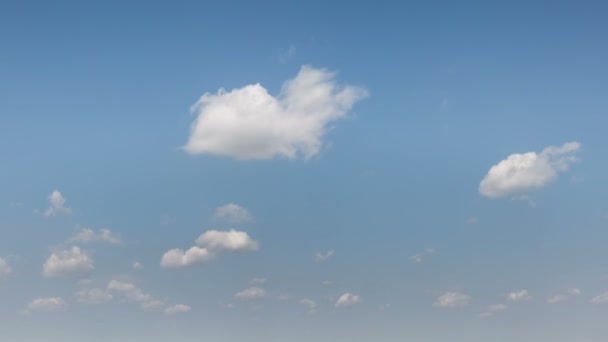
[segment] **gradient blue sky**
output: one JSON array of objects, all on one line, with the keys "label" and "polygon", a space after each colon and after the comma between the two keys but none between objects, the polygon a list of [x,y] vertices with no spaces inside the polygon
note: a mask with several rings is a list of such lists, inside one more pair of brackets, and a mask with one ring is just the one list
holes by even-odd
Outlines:
[{"label": "gradient blue sky", "polygon": [[[394,1],[157,2],[7,1],[0,8],[0,338],[13,341],[291,341],[295,342],[378,341],[606,341],[608,310],[608,212],[606,92],[608,88],[608,6],[602,1],[565,2],[545,1],[432,1],[398,4]],[[237,245],[198,244],[212,255],[211,260],[197,259],[183,267],[161,267],[161,257],[172,248],[189,249],[205,231],[242,231]],[[231,203],[248,212],[248,219],[218,216],[218,209]],[[285,81],[323,78],[321,84],[281,91]],[[72,251],[79,247],[78,260],[59,259],[60,268],[42,271],[52,258]],[[101,304],[82,303],[76,293],[94,289]],[[215,144],[207,149],[183,149],[192,138]],[[265,291],[259,298],[240,298],[235,294],[252,287]],[[64,200],[45,215],[55,189]],[[191,109],[205,92],[210,102]],[[176,313],[169,309],[179,303],[190,311]],[[348,97],[322,90],[353,91]],[[201,131],[190,131],[198,117]]]}]

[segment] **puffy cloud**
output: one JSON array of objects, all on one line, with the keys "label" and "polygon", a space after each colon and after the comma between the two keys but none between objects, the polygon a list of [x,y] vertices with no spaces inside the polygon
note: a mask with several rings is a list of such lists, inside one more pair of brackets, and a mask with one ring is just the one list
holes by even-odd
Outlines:
[{"label": "puffy cloud", "polygon": [[187,305],[182,304],[179,304],[172,306],[165,309],[165,313],[171,315],[173,315],[181,313],[185,313],[191,311],[191,307]]},{"label": "puffy cloud", "polygon": [[145,293],[138,287],[132,283],[124,282],[116,280],[111,280],[106,288],[117,293],[123,296],[127,300],[133,302],[139,303],[144,309],[154,308],[158,308],[164,306],[163,302],[154,298],[150,295]]},{"label": "puffy cloud", "polygon": [[528,291],[526,290],[522,290],[520,291],[512,292],[507,294],[507,296],[506,296],[509,301],[522,301],[531,298]]},{"label": "puffy cloud", "polygon": [[299,300],[299,303],[307,308],[308,308],[309,313],[313,313],[316,312],[317,304],[316,302],[310,299],[306,298]]},{"label": "puffy cloud", "polygon": [[437,307],[446,308],[451,308],[462,307],[467,305],[471,302],[471,297],[465,294],[457,292],[446,292],[439,297],[433,305]]},{"label": "puffy cloud", "polygon": [[196,241],[197,245],[208,248],[209,250],[217,252],[225,250],[230,251],[237,251],[241,250],[252,251],[258,250],[259,247],[257,242],[252,239],[246,232],[233,230],[227,231],[210,230],[202,234]]},{"label": "puffy cloud", "polygon": [[225,251],[231,252],[238,251],[253,251],[258,250],[259,246],[246,232],[233,230],[227,231],[210,230],[200,235],[196,242],[197,246],[192,247],[186,251],[176,248],[165,252],[161,259],[161,266],[169,268],[180,268],[208,261]]},{"label": "puffy cloud", "polygon": [[272,96],[261,84],[252,84],[228,92],[221,88],[216,94],[206,93],[192,106],[192,111],[198,116],[191,126],[189,139],[184,148],[189,154],[209,154],[226,156],[242,160],[255,159],[270,159],[277,156],[292,159],[300,157],[308,158],[318,154],[324,143],[323,139],[332,122],[345,117],[355,102],[367,96],[367,91],[361,88],[347,85],[339,86],[335,81],[335,74],[325,69],[317,69],[310,66],[303,66],[296,77],[284,83],[278,96]]},{"label": "puffy cloud", "polygon": [[12,271],[12,269],[10,265],[6,259],[0,257],[0,278],[1,278],[11,273]]},{"label": "puffy cloud", "polygon": [[608,303],[608,292],[603,293],[591,299],[591,302],[595,304],[603,304]]},{"label": "puffy cloud", "polygon": [[185,251],[181,249],[176,248],[168,251],[164,253],[161,259],[161,266],[168,268],[179,268],[188,266],[200,263],[211,260],[213,256],[206,248],[202,248],[195,246]]},{"label": "puffy cloud", "polygon": [[48,198],[50,204],[48,208],[44,211],[44,216],[54,216],[58,214],[70,215],[72,213],[72,209],[66,206],[66,201],[62,194],[58,190],[54,190]]},{"label": "puffy cloud", "polygon": [[242,300],[250,300],[259,298],[264,297],[266,296],[266,292],[264,289],[256,287],[251,287],[235,294],[235,298]]},{"label": "puffy cloud", "polygon": [[326,261],[332,257],[335,253],[335,251],[333,250],[328,250],[326,253],[318,252],[315,254],[315,261],[319,262],[323,262]]},{"label": "puffy cloud", "polygon": [[345,307],[354,305],[359,303],[361,301],[360,296],[349,293],[343,293],[339,298],[335,304],[336,307]]},{"label": "puffy cloud", "polygon": [[479,186],[479,191],[481,195],[492,198],[497,198],[511,195],[524,194],[531,190],[543,187],[556,179],[559,173],[567,171],[572,163],[576,161],[575,153],[580,149],[580,143],[576,142],[569,142],[559,147],[549,146],[539,153],[533,152],[529,152],[521,154],[512,154],[506,159],[491,167],[487,174],[481,182]]},{"label": "puffy cloud", "polygon": [[496,305],[491,305],[487,307],[486,311],[482,313],[481,314],[482,317],[489,317],[493,315],[497,312],[506,310],[507,308],[507,306],[503,304],[494,304]]},{"label": "puffy cloud", "polygon": [[47,298],[38,298],[33,300],[28,304],[26,312],[36,311],[40,311],[51,312],[63,310],[68,306],[63,299],[59,297],[49,297]]},{"label": "puffy cloud", "polygon": [[214,215],[216,219],[222,220],[233,223],[240,223],[247,222],[253,220],[253,218],[249,211],[245,208],[233,203],[229,203],[216,209]]},{"label": "puffy cloud", "polygon": [[81,290],[76,293],[76,298],[78,302],[85,304],[99,304],[107,302],[112,300],[113,296],[109,293],[101,289],[97,288],[92,288],[94,289],[89,289]]},{"label": "puffy cloud", "polygon": [[107,229],[102,229],[97,232],[91,229],[87,228],[83,228],[78,231],[76,235],[69,240],[70,243],[83,243],[100,242],[118,245],[123,243],[122,239]]},{"label": "puffy cloud", "polygon": [[70,249],[58,251],[51,254],[47,259],[43,266],[43,275],[47,277],[60,276],[64,276],[87,273],[94,270],[93,261],[86,252],[82,251],[79,247],[74,246]]}]

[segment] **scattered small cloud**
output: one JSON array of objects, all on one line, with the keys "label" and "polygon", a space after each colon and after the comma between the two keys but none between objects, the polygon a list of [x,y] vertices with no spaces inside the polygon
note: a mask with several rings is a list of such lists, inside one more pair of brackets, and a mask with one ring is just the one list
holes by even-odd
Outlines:
[{"label": "scattered small cloud", "polygon": [[446,292],[439,297],[438,297],[433,306],[443,308],[454,308],[467,306],[471,300],[471,296],[458,292]]},{"label": "scattered small cloud", "polygon": [[252,221],[253,217],[249,211],[245,208],[233,203],[229,203],[225,205],[217,208],[215,210],[214,216],[216,219],[226,221],[232,223],[242,223]]},{"label": "scattered small cloud", "polygon": [[139,270],[143,269],[143,264],[138,261],[133,261],[131,267],[135,270]]},{"label": "scattered small cloud", "polygon": [[335,304],[336,307],[343,307],[352,306],[356,304],[360,303],[361,299],[358,295],[356,295],[349,293],[343,293],[339,298]]},{"label": "scattered small cloud", "polygon": [[533,152],[529,152],[521,154],[512,154],[506,159],[491,167],[479,186],[479,193],[484,196],[491,198],[498,198],[508,196],[524,195],[531,190],[541,188],[555,180],[559,174],[568,171],[571,164],[578,160],[575,155],[580,148],[581,144],[577,142],[569,142],[559,147],[549,146],[539,153]]},{"label": "scattered small cloud", "polygon": [[150,295],[145,293],[138,287],[132,283],[115,280],[111,280],[108,285],[107,289],[113,292],[122,296],[125,300],[136,303],[140,304],[142,308],[147,309],[153,309],[163,307],[165,303],[161,301],[154,298]]},{"label": "scattered small cloud", "polygon": [[255,287],[250,287],[240,292],[236,293],[234,297],[240,300],[251,300],[264,297],[266,296],[266,292],[263,288]]},{"label": "scattered small cloud", "polygon": [[182,304],[179,304],[172,306],[165,309],[165,313],[169,315],[174,315],[191,311],[191,307],[187,305]]},{"label": "scattered small cloud", "polygon": [[486,311],[485,311],[480,314],[481,317],[488,317],[493,316],[496,312],[503,311],[507,309],[507,306],[503,304],[494,304],[496,305],[491,305],[487,307]]},{"label": "scattered small cloud", "polygon": [[113,296],[109,293],[102,289],[98,288],[91,289],[87,289],[81,290],[76,293],[76,298],[79,303],[88,304],[90,305],[101,304],[112,300]]},{"label": "scattered small cloud", "polygon": [[577,296],[581,294],[581,291],[577,288],[570,288],[563,293],[554,295],[548,298],[547,301],[548,304],[554,304],[565,301],[569,299],[574,296]]},{"label": "scattered small cloud", "polygon": [[318,252],[315,254],[315,261],[318,262],[323,262],[329,260],[335,253],[335,251],[333,250],[328,250],[326,253]]},{"label": "scattered small cloud", "polygon": [[47,259],[43,265],[43,275],[47,277],[65,276],[86,274],[87,273],[94,270],[93,261],[87,253],[83,251],[78,247],[75,246],[70,249],[62,250],[52,253]]},{"label": "scattered small cloud", "polygon": [[9,263],[6,259],[0,257],[0,279],[12,273],[12,269]]},{"label": "scattered small cloud", "polygon": [[66,201],[60,191],[54,190],[48,198],[50,206],[45,210],[44,215],[48,217],[50,216],[54,216],[58,214],[67,215],[72,215],[72,209],[66,206]]},{"label": "scattered small cloud", "polygon": [[520,291],[512,292],[507,294],[507,300],[512,301],[521,301],[530,299],[531,297],[528,291],[526,290],[522,290]]},{"label": "scattered small cloud", "polygon": [[365,89],[348,85],[342,86],[335,83],[335,74],[327,70],[304,65],[296,77],[284,83],[278,96],[272,96],[261,84],[253,84],[229,91],[221,89],[215,94],[205,93],[191,108],[197,117],[191,126],[188,141],[183,148],[189,154],[209,154],[229,157],[241,160],[262,160],[283,157],[289,159],[310,158],[318,154],[324,145],[324,137],[331,128],[330,124],[335,121],[344,118],[356,102],[366,97],[368,93]]},{"label": "scattered small cloud", "polygon": [[416,263],[421,263],[427,255],[433,254],[435,252],[434,248],[428,248],[421,252],[416,254],[409,257],[410,260]]},{"label": "scattered small cloud", "polygon": [[608,292],[604,292],[604,293],[592,298],[591,301],[594,304],[604,304],[608,303]]},{"label": "scattered small cloud", "polygon": [[253,278],[251,281],[252,284],[263,284],[267,282],[267,278]]},{"label": "scattered small cloud", "polygon": [[208,249],[215,252],[226,251],[255,251],[259,249],[258,243],[251,238],[246,232],[233,230],[225,231],[211,230],[204,233],[196,240],[196,245],[203,246]]},{"label": "scattered small cloud", "polygon": [[169,250],[162,255],[161,260],[160,267],[171,268],[180,268],[197,264],[205,262],[214,258],[213,254],[209,252],[206,248],[201,248],[197,246],[194,246],[189,249],[185,251],[181,249],[177,248]]},{"label": "scattered small cloud", "polygon": [[116,245],[119,245],[123,243],[123,240],[118,236],[113,233],[108,229],[102,229],[96,232],[89,228],[81,228],[73,237],[69,239],[69,243],[82,243],[84,244],[96,242],[105,243]]},{"label": "scattered small cloud", "polygon": [[27,308],[23,313],[36,312],[55,312],[65,310],[67,306],[66,302],[60,297],[50,297],[46,298],[38,298],[33,300],[28,304]]},{"label": "scattered small cloud", "polygon": [[317,304],[316,302],[310,299],[306,298],[299,300],[299,304],[305,306],[308,310],[309,314],[312,314],[316,312]]}]

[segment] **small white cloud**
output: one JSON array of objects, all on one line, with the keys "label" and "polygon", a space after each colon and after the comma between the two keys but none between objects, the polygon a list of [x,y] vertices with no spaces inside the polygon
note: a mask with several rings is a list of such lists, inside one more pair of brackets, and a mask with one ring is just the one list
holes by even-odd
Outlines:
[{"label": "small white cloud", "polygon": [[580,289],[576,288],[570,288],[572,289],[567,290],[567,292],[569,295],[576,296],[581,294],[582,293]]},{"label": "small white cloud", "polygon": [[59,297],[50,297],[48,298],[38,298],[33,300],[29,303],[25,312],[26,313],[34,311],[48,312],[52,312],[64,310],[68,306],[63,299]]},{"label": "small white cloud", "polygon": [[335,304],[336,307],[345,307],[354,305],[359,303],[361,301],[360,296],[349,293],[343,293],[339,298]]},{"label": "small white cloud", "polygon": [[507,309],[507,306],[503,304],[494,304],[496,305],[491,305],[487,307],[486,311],[482,313],[481,314],[482,317],[488,317],[493,316],[496,312],[503,311]]},{"label": "small white cloud", "polygon": [[418,253],[409,257],[410,260],[416,263],[421,263],[424,259],[426,255],[434,254],[435,250],[434,248],[427,248],[422,252]]},{"label": "small white cloud", "polygon": [[433,305],[434,306],[444,308],[450,308],[463,307],[468,305],[471,301],[471,297],[465,294],[457,292],[446,292],[439,297]]},{"label": "small white cloud", "polygon": [[591,302],[595,304],[603,304],[608,303],[608,292],[603,293],[591,299]]},{"label": "small white cloud", "polygon": [[6,259],[0,257],[0,279],[9,274],[12,273],[12,269],[10,265]]},{"label": "small white cloud", "polygon": [[418,263],[422,262],[423,258],[423,255],[421,254],[414,254],[416,255],[412,255],[409,259],[417,263]]},{"label": "small white cloud", "polygon": [[569,142],[559,147],[549,146],[539,153],[533,152],[529,152],[521,154],[512,154],[506,159],[491,167],[487,174],[481,182],[479,186],[479,191],[481,195],[491,198],[497,198],[512,195],[520,195],[534,189],[542,188],[557,178],[559,173],[567,171],[570,165],[576,161],[575,153],[580,149],[580,143],[576,142]]},{"label": "small white cloud", "polygon": [[204,247],[214,252],[227,251],[256,251],[259,247],[258,243],[251,238],[246,232],[233,230],[227,231],[210,230],[204,233],[195,241],[198,246]]},{"label": "small white cloud", "polygon": [[160,267],[171,268],[179,268],[201,263],[211,260],[214,256],[205,248],[195,246],[185,251],[181,249],[176,248],[168,251],[164,253],[161,259]]},{"label": "small white cloud", "polygon": [[506,296],[509,301],[522,301],[531,298],[528,291],[526,290],[522,290],[520,291],[512,292],[507,294],[507,296]]},{"label": "small white cloud", "polygon": [[315,254],[315,261],[319,262],[323,262],[326,261],[332,257],[335,253],[335,251],[333,250],[328,250],[326,253],[318,252]]},{"label": "small white cloud", "polygon": [[82,251],[79,247],[74,246],[70,249],[58,251],[51,254],[47,259],[43,266],[43,275],[47,277],[76,275],[87,273],[94,270],[93,261],[86,252]]},{"label": "small white cloud", "polygon": [[267,279],[265,278],[256,278],[252,279],[251,283],[256,284],[263,284],[267,282]]},{"label": "small white cloud", "polygon": [[126,300],[140,304],[142,308],[146,309],[150,309],[159,308],[165,305],[163,302],[154,298],[150,295],[143,292],[140,288],[135,285],[131,283],[115,280],[111,280],[107,287],[110,290],[123,296]]},{"label": "small white cloud", "polygon": [[547,299],[547,303],[549,304],[553,304],[558,303],[564,301],[568,299],[568,296],[561,294],[557,294],[559,295],[552,296]]},{"label": "small white cloud", "polygon": [[272,96],[261,84],[252,84],[228,92],[221,88],[216,94],[206,93],[191,107],[197,117],[191,126],[189,139],[183,149],[190,154],[209,154],[226,156],[242,160],[258,160],[282,157],[293,159],[300,157],[309,158],[318,154],[324,144],[323,138],[330,129],[331,123],[346,116],[355,102],[367,96],[367,91],[361,88],[352,86],[340,86],[334,81],[335,75],[327,70],[304,66],[295,78],[284,83],[279,96]]},{"label": "small white cloud", "polygon": [[299,303],[307,308],[309,313],[311,313],[311,314],[316,312],[317,304],[316,302],[310,299],[306,298],[299,300]]},{"label": "small white cloud", "polygon": [[214,218],[225,221],[232,223],[242,223],[252,221],[253,217],[247,209],[233,203],[229,203],[216,209],[214,214]]},{"label": "small white cloud", "polygon": [[72,209],[66,206],[66,201],[62,194],[58,190],[54,190],[48,198],[50,204],[48,208],[44,211],[44,216],[54,216],[58,214],[69,215],[72,213]]},{"label": "small white cloud", "polygon": [[118,245],[123,243],[122,239],[107,229],[102,229],[97,232],[89,228],[82,228],[68,241],[71,243],[85,243],[99,242],[111,244]]},{"label": "small white cloud", "polygon": [[235,298],[242,300],[250,300],[259,298],[264,297],[266,296],[266,292],[264,289],[256,287],[251,287],[235,294]]},{"label": "small white cloud", "polygon": [[165,309],[165,313],[169,315],[173,315],[181,313],[185,313],[191,311],[191,307],[187,305],[182,304],[179,304],[172,306]]},{"label": "small white cloud", "polygon": [[76,293],[77,301],[84,304],[91,304],[91,305],[104,303],[112,300],[113,296],[109,293],[101,289],[97,288],[81,290]]},{"label": "small white cloud", "polygon": [[133,261],[131,267],[135,270],[139,270],[143,269],[143,264],[138,261]]}]

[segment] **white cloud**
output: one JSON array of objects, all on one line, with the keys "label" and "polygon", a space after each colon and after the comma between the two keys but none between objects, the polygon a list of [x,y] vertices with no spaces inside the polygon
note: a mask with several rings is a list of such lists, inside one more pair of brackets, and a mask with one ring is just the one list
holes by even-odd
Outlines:
[{"label": "white cloud", "polygon": [[487,307],[486,311],[482,313],[481,314],[482,317],[489,317],[493,315],[497,312],[506,310],[507,308],[507,306],[503,304],[494,304],[496,305],[491,305]]},{"label": "white cloud", "polygon": [[164,306],[163,302],[154,298],[150,295],[145,293],[138,287],[132,283],[124,282],[116,280],[111,280],[106,288],[120,294],[127,300],[133,302],[139,303],[144,309],[158,308]]},{"label": "white cloud", "polygon": [[326,261],[332,257],[335,253],[335,251],[334,250],[330,250],[325,253],[319,252],[318,251],[315,255],[315,261],[319,262],[323,262]]},{"label": "white cloud", "polygon": [[58,214],[70,215],[72,213],[72,209],[66,206],[66,201],[62,194],[58,190],[54,190],[48,198],[50,204],[48,208],[44,211],[44,216],[54,216]]},{"label": "white cloud", "polygon": [[471,302],[471,297],[465,294],[457,292],[446,292],[437,299],[433,306],[445,308],[451,308],[462,307],[467,305]]},{"label": "white cloud", "polygon": [[354,305],[360,302],[361,301],[360,296],[349,293],[343,293],[339,298],[335,304],[336,307],[345,307]]},{"label": "white cloud", "polygon": [[604,293],[599,295],[593,298],[592,298],[591,302],[595,304],[603,304],[608,303],[608,292],[606,292]]},{"label": "white cloud", "polygon": [[165,311],[166,314],[173,315],[181,313],[185,313],[191,311],[191,307],[187,305],[182,304],[178,304],[167,308]]},{"label": "white cloud", "polygon": [[533,152],[529,152],[521,154],[513,154],[492,167],[479,185],[479,191],[481,195],[492,198],[497,198],[511,195],[524,194],[531,190],[543,187],[556,179],[559,173],[567,171],[572,163],[576,161],[575,153],[580,149],[580,143],[576,142],[569,142],[559,147],[549,146],[539,153]]},{"label": "white cloud", "polygon": [[507,294],[507,299],[511,301],[522,301],[531,298],[528,291],[526,290],[522,290],[520,291],[512,292]]},{"label": "white cloud", "polygon": [[309,313],[313,314],[312,313],[316,312],[317,304],[316,302],[310,299],[306,298],[299,300],[299,303],[307,308],[308,308]]},{"label": "white cloud", "polygon": [[81,290],[76,293],[77,301],[84,304],[99,304],[107,302],[112,300],[113,296],[109,293],[101,289],[97,288]]},{"label": "white cloud", "polygon": [[423,252],[415,254],[408,258],[412,261],[417,263],[421,263],[425,257],[427,255],[432,254],[436,251],[435,250],[434,248],[426,248]]},{"label": "white cloud", "polygon": [[100,242],[118,245],[123,243],[122,239],[107,229],[102,229],[97,232],[91,229],[87,228],[82,228],[68,241],[71,243],[85,243]]},{"label": "white cloud", "polygon": [[222,220],[233,223],[240,223],[247,222],[253,220],[253,218],[249,211],[245,208],[233,203],[229,203],[225,205],[215,209],[214,217],[217,219]]},{"label": "white cloud", "polygon": [[63,310],[68,306],[63,299],[59,297],[49,297],[47,298],[38,298],[33,300],[28,304],[27,308],[26,313],[32,311],[40,311],[51,312]]},{"label": "white cloud", "polygon": [[261,84],[252,84],[228,92],[221,88],[216,94],[206,93],[192,106],[192,111],[198,116],[191,126],[189,139],[184,148],[189,154],[208,154],[221,155],[243,160],[252,159],[270,159],[277,156],[292,159],[300,157],[308,158],[318,154],[324,143],[323,139],[333,121],[343,118],[357,101],[367,96],[367,91],[358,87],[336,85],[335,74],[324,69],[318,69],[308,66],[303,66],[296,77],[284,83],[278,97],[272,96]]},{"label": "white cloud", "polygon": [[77,274],[83,274],[94,270],[93,261],[86,252],[82,251],[79,247],[74,246],[70,249],[58,251],[51,254],[47,259],[43,266],[43,275],[47,277],[60,276],[65,276]]},{"label": "white cloud", "polygon": [[250,300],[258,298],[265,297],[266,296],[266,292],[264,289],[256,287],[251,287],[235,294],[235,298],[243,300]]},{"label": "white cloud", "polygon": [[139,270],[143,269],[143,264],[138,261],[133,261],[131,267],[135,270]]},{"label": "white cloud", "polygon": [[225,250],[230,251],[240,251],[238,250],[253,251],[258,250],[259,247],[257,242],[252,239],[246,232],[233,230],[227,231],[210,230],[204,233],[196,240],[196,244],[200,246],[205,247],[212,251],[217,252]]},{"label": "white cloud", "polygon": [[12,271],[12,269],[10,265],[6,259],[0,257],[0,278],[1,278],[11,273]]},{"label": "white cloud", "polygon": [[195,246],[186,251],[177,248],[169,250],[162,255],[160,266],[167,268],[179,268],[205,262],[211,260],[214,256],[206,248],[202,248]]},{"label": "white cloud", "polygon": [[565,301],[569,299],[573,296],[577,296],[581,294],[581,291],[577,288],[572,288],[567,290],[566,289],[565,293],[555,295],[548,298],[547,301],[548,304],[553,304]]}]

